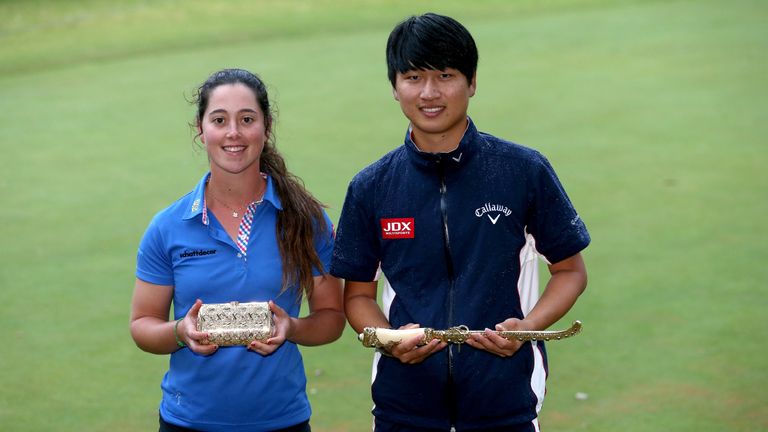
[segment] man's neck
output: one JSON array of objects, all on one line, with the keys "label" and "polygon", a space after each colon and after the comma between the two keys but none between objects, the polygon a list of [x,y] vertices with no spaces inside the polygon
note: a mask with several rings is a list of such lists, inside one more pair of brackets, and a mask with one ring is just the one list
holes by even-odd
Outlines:
[{"label": "man's neck", "polygon": [[458,148],[469,124],[469,119],[463,127],[451,130],[441,134],[437,134],[425,133],[414,128],[411,129],[411,138],[415,145],[421,152],[432,153],[448,153]]}]

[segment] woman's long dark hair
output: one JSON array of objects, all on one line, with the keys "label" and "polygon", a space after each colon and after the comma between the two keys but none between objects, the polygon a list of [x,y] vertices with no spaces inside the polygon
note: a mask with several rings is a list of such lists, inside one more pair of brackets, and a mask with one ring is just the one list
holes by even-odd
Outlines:
[{"label": "woman's long dark hair", "polygon": [[296,296],[300,296],[303,291],[308,298],[312,295],[313,281],[313,269],[325,270],[316,252],[314,243],[314,239],[327,233],[327,227],[322,210],[324,206],[306,190],[302,180],[288,171],[284,160],[275,147],[273,128],[274,117],[270,104],[266,87],[258,76],[248,71],[240,69],[224,69],[213,74],[197,89],[192,102],[197,105],[196,126],[198,131],[209,102],[210,92],[221,85],[241,83],[252,90],[263,113],[267,139],[260,157],[260,170],[270,175],[284,210],[278,212],[276,230],[283,271],[283,287],[281,292],[292,286],[297,285]]}]

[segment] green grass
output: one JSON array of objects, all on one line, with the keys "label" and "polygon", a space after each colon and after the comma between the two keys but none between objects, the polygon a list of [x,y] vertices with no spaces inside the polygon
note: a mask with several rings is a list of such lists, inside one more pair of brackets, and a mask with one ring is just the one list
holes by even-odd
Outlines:
[{"label": "green grass", "polygon": [[[469,110],[481,129],[539,149],[549,156],[594,238],[585,254],[590,274],[590,288],[565,320],[582,319],[586,330],[576,339],[549,344],[551,374],[541,424],[550,431],[748,431],[768,429],[766,335],[758,315],[766,303],[767,212],[768,113],[766,4],[758,1],[492,1],[484,2],[326,1],[125,1],[118,4],[83,0],[0,2],[0,78],[0,239],[0,326],[7,336],[0,360],[0,431],[124,431],[153,429],[167,358],[143,353],[132,344],[127,325],[137,243],[152,214],[189,190],[206,168],[205,156],[193,145],[187,123],[193,114],[184,97],[213,70],[230,66],[246,67],[263,75],[278,106],[278,143],[291,168],[328,207],[336,221],[351,175],[399,143],[406,125],[387,83],[382,48],[392,24],[409,14],[432,10],[456,16],[470,28],[480,48],[479,88]],[[342,340],[329,346],[303,349],[314,413],[313,429],[320,431],[369,431],[370,351],[361,348],[348,330]],[[587,392],[588,400],[575,400],[575,392]]]}]

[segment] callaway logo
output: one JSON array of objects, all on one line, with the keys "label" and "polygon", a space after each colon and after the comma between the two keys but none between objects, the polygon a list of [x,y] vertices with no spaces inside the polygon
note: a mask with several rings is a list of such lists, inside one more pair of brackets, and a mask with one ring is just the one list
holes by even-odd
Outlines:
[{"label": "callaway logo", "polygon": [[382,234],[382,239],[395,239],[414,238],[415,234],[414,222],[414,218],[384,218],[380,220],[381,224]]},{"label": "callaway logo", "polygon": [[[512,213],[510,209],[503,205],[486,203],[481,207],[475,210],[475,214],[478,218],[486,215],[491,222],[494,226],[498,221],[499,217],[503,214],[508,217]],[[495,216],[492,216],[492,213],[495,213]]]}]

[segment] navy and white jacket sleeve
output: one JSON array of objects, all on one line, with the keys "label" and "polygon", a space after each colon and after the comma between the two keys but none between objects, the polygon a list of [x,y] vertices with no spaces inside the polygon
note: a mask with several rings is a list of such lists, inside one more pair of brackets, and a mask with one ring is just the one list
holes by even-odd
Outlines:
[{"label": "navy and white jacket sleeve", "polygon": [[551,263],[557,263],[578,253],[589,245],[590,237],[585,225],[574,208],[549,161],[537,151],[538,160],[534,167],[533,187],[529,189],[529,199],[530,203],[527,228],[536,240],[536,249]]},{"label": "navy and white jacket sleeve", "polygon": [[364,180],[372,173],[369,168],[355,176],[349,186],[340,218],[334,247],[330,273],[334,276],[348,280],[363,282],[369,282],[374,280],[380,261],[379,251],[380,247],[377,235],[378,229],[372,203],[373,191],[371,186],[372,182]]}]

